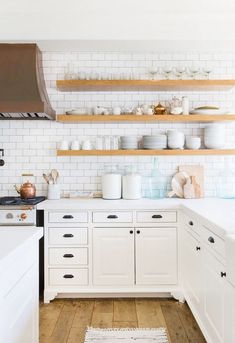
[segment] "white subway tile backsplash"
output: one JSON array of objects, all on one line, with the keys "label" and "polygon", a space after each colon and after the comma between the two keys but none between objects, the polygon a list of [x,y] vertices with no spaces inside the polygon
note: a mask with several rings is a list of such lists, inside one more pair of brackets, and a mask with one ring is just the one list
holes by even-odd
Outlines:
[{"label": "white subway tile backsplash", "polygon": [[[117,165],[123,171],[128,164],[136,165],[139,171],[146,176],[150,175],[153,158],[149,156],[116,156],[56,157],[56,149],[62,140],[78,140],[91,139],[94,143],[96,136],[110,135],[134,135],[139,136],[156,133],[157,130],[176,129],[183,131],[187,135],[198,135],[202,137],[205,124],[197,123],[101,123],[65,124],[47,121],[0,121],[0,146],[5,149],[5,166],[0,169],[0,195],[15,194],[12,184],[22,182],[21,173],[26,172],[34,173],[37,186],[38,194],[46,194],[47,186],[42,177],[43,172],[47,173],[50,169],[55,168],[59,169],[61,187],[64,192],[77,190],[96,191],[101,189],[101,176],[105,168],[112,163]],[[127,73],[139,76],[148,75],[148,71],[153,61],[157,67],[172,66],[190,66],[197,63],[202,68],[206,66],[213,69],[212,77],[221,79],[226,78],[235,78],[235,55],[230,53],[226,54],[216,53],[183,53],[179,52],[165,53],[140,53],[132,52],[126,53],[108,52],[58,52],[54,53],[48,52],[43,53],[43,63],[45,79],[50,101],[58,114],[63,113],[67,110],[74,108],[84,111],[98,105],[110,107],[117,106],[126,106],[133,107],[143,104],[154,104],[160,101],[168,101],[175,95],[179,97],[187,94],[190,100],[191,107],[200,106],[207,104],[216,104],[224,108],[235,108],[235,90],[227,91],[219,89],[215,91],[155,92],[61,92],[56,89],[56,80],[63,77],[69,63],[73,62],[76,73],[80,71],[118,74]],[[199,164],[205,166],[205,196],[216,196],[216,177],[223,168],[225,157],[221,156],[161,156],[157,158],[160,170],[168,182],[167,187],[169,191],[171,177],[177,170],[178,164]],[[235,123],[226,123],[227,147],[231,148],[235,147]],[[235,165],[235,157],[229,155],[226,159]]]}]

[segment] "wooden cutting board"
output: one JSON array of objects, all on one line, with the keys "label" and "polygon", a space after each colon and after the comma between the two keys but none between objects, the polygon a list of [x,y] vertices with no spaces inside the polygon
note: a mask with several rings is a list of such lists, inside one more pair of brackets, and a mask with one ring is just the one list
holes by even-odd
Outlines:
[{"label": "wooden cutting board", "polygon": [[196,178],[196,182],[200,185],[201,193],[201,197],[204,197],[204,168],[203,166],[195,165],[183,165],[179,166],[179,172],[183,171],[187,173],[190,176],[195,176]]}]

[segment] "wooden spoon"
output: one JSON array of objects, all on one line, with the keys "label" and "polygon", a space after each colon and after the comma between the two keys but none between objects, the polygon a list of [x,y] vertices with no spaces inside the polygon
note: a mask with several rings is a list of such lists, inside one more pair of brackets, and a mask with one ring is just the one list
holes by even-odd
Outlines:
[{"label": "wooden spoon", "polygon": [[51,176],[54,184],[57,183],[57,178],[58,180],[59,175],[58,171],[56,169],[52,169],[51,172]]},{"label": "wooden spoon", "polygon": [[47,183],[48,185],[49,183],[49,177],[44,173],[43,172],[43,177]]}]

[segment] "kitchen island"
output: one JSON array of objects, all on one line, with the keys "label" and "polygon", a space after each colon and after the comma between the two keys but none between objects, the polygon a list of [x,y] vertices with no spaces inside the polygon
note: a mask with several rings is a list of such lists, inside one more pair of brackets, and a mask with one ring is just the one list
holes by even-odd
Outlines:
[{"label": "kitchen island", "polygon": [[28,228],[12,227],[0,227],[0,320],[0,342],[29,343],[38,343],[39,339],[39,323],[38,319],[39,309],[39,282],[38,278],[39,272],[39,240],[43,235],[43,229],[29,226]]}]

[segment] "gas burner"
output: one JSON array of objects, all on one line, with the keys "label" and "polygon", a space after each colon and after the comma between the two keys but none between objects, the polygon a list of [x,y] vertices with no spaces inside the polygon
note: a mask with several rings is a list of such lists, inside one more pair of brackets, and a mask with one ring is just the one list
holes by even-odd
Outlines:
[{"label": "gas burner", "polygon": [[46,198],[42,196],[37,197],[28,199],[23,199],[19,197],[15,197],[11,196],[13,197],[4,197],[0,198],[0,205],[3,206],[9,206],[26,205],[35,205],[45,200]]}]

